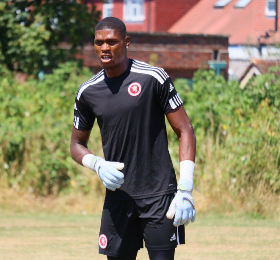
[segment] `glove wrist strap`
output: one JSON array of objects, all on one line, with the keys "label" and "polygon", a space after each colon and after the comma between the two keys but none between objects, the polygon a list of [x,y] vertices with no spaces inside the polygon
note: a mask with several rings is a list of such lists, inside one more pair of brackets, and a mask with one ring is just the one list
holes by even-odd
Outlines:
[{"label": "glove wrist strap", "polygon": [[178,186],[177,188],[183,191],[187,191],[192,192],[193,190],[193,177],[194,169],[195,165],[193,161],[189,160],[184,160],[180,162],[180,177],[179,181]]},{"label": "glove wrist strap", "polygon": [[103,160],[105,160],[100,157],[96,156],[92,154],[87,154],[83,157],[82,162],[82,164],[86,167],[96,172],[97,174],[97,170],[98,170],[96,166],[97,166],[98,161]]},{"label": "glove wrist strap", "polygon": [[180,179],[187,180],[191,182],[193,181],[193,177],[194,169],[195,165],[193,161],[189,160],[184,160],[180,162]]},{"label": "glove wrist strap", "polygon": [[100,161],[104,161],[104,159],[100,157],[96,156],[95,157],[91,162],[91,169],[97,173],[99,175],[98,171],[99,171],[100,166],[98,166],[98,164]]},{"label": "glove wrist strap", "polygon": [[192,182],[188,180],[184,180],[180,179],[178,183],[177,189],[179,189],[183,191],[187,191],[192,192],[193,190],[193,182]]}]

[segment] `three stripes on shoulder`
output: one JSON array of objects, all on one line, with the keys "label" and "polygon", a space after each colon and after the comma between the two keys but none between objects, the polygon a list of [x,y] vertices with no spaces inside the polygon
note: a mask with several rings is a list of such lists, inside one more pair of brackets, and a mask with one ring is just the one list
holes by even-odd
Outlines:
[{"label": "three stripes on shoulder", "polygon": [[[132,60],[132,64],[131,69],[132,72],[145,74],[153,76],[155,78],[162,84],[166,81],[167,78],[169,78],[168,74],[163,69],[159,67],[155,67],[148,64],[147,63],[135,60]],[[92,85],[96,84],[101,81],[104,80],[105,76],[104,73],[104,69],[98,73],[90,79],[82,84],[78,90],[77,95],[77,100],[79,100],[83,91],[89,86]],[[169,103],[172,109],[173,109],[183,104],[183,103],[178,94],[175,95],[175,96],[170,99],[169,98]],[[174,88],[171,83],[169,91],[171,92]]]}]

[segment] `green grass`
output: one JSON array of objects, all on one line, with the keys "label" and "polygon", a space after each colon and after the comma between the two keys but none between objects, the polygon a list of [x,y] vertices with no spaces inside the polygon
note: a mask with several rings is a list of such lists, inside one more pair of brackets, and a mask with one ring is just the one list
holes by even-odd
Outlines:
[{"label": "green grass", "polygon": [[[16,260],[73,259],[106,259],[106,257],[98,254],[98,236],[100,221],[100,215],[95,215],[37,214],[14,214],[2,213],[0,216],[0,259],[3,260],[18,259]],[[204,215],[197,218],[196,222],[186,227],[186,245],[182,245],[177,248],[175,260],[192,259],[272,259],[280,259],[280,222],[275,220],[252,218],[245,216]],[[144,260],[148,259],[146,249],[141,249],[136,260]]]}]

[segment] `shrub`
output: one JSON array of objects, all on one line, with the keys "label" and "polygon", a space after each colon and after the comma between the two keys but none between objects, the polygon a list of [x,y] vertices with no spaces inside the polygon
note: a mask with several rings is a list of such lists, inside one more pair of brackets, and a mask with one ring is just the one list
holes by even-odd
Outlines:
[{"label": "shrub", "polygon": [[[246,205],[247,210],[262,213],[267,206],[269,196],[273,194],[279,196],[280,190],[279,174],[280,170],[280,152],[279,148],[280,140],[280,79],[275,77],[273,73],[255,77],[244,90],[240,89],[239,84],[233,81],[226,82],[222,76],[215,76],[214,71],[198,71],[194,77],[193,91],[186,91],[187,85],[178,87],[176,80],[175,82],[176,88],[184,102],[186,110],[193,124],[197,139],[197,153],[195,179],[197,189],[213,199],[224,200],[222,205],[231,207],[231,202],[227,206],[228,201],[235,201],[235,204]],[[172,131],[168,131],[171,140],[170,147],[174,158],[178,158],[178,151],[177,144],[173,142],[175,138]],[[177,161],[176,166],[178,172],[179,166]]]},{"label": "shrub", "polygon": [[[279,198],[280,188],[279,172],[280,166],[280,87],[280,79],[275,77],[273,73],[255,77],[243,91],[237,82],[231,81],[225,81],[223,77],[217,76],[211,71],[198,71],[195,75],[193,86],[190,88],[187,81],[182,79],[175,81],[176,88],[184,102],[186,110],[193,124],[197,139],[197,151],[195,177],[195,189],[216,204],[221,211],[242,206],[246,211],[261,214],[272,210],[268,202],[274,198]],[[92,183],[88,175],[81,174],[84,170],[71,159],[69,151],[70,136],[72,127],[74,98],[79,85],[92,76],[88,69],[80,69],[75,63],[65,63],[41,80],[30,78],[24,83],[19,83],[14,80],[12,73],[0,66],[0,170],[1,184],[10,187],[19,187],[42,195],[57,194],[61,192],[71,192],[74,188],[86,193],[92,190],[103,193],[104,189],[100,181]],[[169,142],[169,148],[176,171],[179,172],[178,140],[171,128],[167,123],[167,130]],[[95,125],[91,134],[89,148],[102,157],[102,152],[99,128]]]},{"label": "shrub", "polygon": [[1,122],[0,133],[0,160],[1,170],[0,175],[2,180],[10,187],[18,184],[22,187],[43,195],[52,194],[56,194],[64,189],[69,188],[70,180],[80,179],[79,182],[82,186],[86,179],[78,175],[78,171],[69,154],[69,145],[72,126],[73,110],[75,95],[78,87],[82,82],[91,77],[91,73],[86,69],[81,70],[75,63],[65,63],[54,70],[52,74],[46,75],[43,81],[39,81],[31,78],[22,84],[15,82],[11,74],[6,71],[0,78],[0,101],[1,111],[0,118]]}]

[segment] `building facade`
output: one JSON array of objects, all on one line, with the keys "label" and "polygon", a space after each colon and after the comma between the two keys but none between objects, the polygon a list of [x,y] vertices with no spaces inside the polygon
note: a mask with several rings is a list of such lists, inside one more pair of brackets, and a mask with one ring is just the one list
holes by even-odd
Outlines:
[{"label": "building facade", "polygon": [[[165,69],[172,79],[181,78],[185,78],[192,79],[194,72],[201,68],[209,69],[209,62],[215,63],[217,60],[217,50],[219,53],[219,60],[223,62],[224,65],[219,72],[227,78],[227,72],[229,59],[228,54],[228,36],[208,35],[174,34],[164,33],[129,32],[131,43],[128,49],[128,55],[130,58],[140,60],[155,66],[161,67]],[[98,72],[101,69],[99,60],[96,57],[93,44],[87,43],[77,56],[77,58],[82,59],[84,63],[84,65],[90,67],[94,73]]]},{"label": "building facade", "polygon": [[152,0],[86,0],[85,2],[90,9],[94,4],[97,10],[101,11],[102,15],[102,18],[109,16],[113,16],[123,20],[126,25],[128,32],[165,32],[176,22],[184,15],[190,10],[191,10],[193,6],[199,2],[199,0]]},{"label": "building facade", "polygon": [[[85,0],[84,2],[91,9],[94,5],[97,11],[101,11],[103,17],[114,16],[124,21],[126,25],[128,33],[131,39],[131,43],[128,49],[128,57],[143,61],[155,66],[161,67],[165,69],[172,79],[181,78],[186,78],[191,79],[195,71],[202,68],[207,69],[211,68],[222,74],[227,78],[227,72],[229,59],[228,54],[228,36],[220,35],[191,34],[187,33],[180,34],[174,33],[168,33],[168,30],[187,13],[191,11],[201,0],[121,0]],[[90,67],[95,74],[101,69],[100,64],[95,55],[93,43],[87,43],[80,51],[76,58],[82,59],[85,66]]]},{"label": "building facade", "polygon": [[280,3],[277,5],[275,0],[202,0],[174,24],[168,31],[171,33],[214,34],[225,34],[229,35],[229,48],[230,68],[229,73],[235,78],[240,78],[250,63],[250,59],[254,58],[263,59],[279,59],[279,48],[275,48],[275,43],[280,42],[279,31],[279,20]]}]

